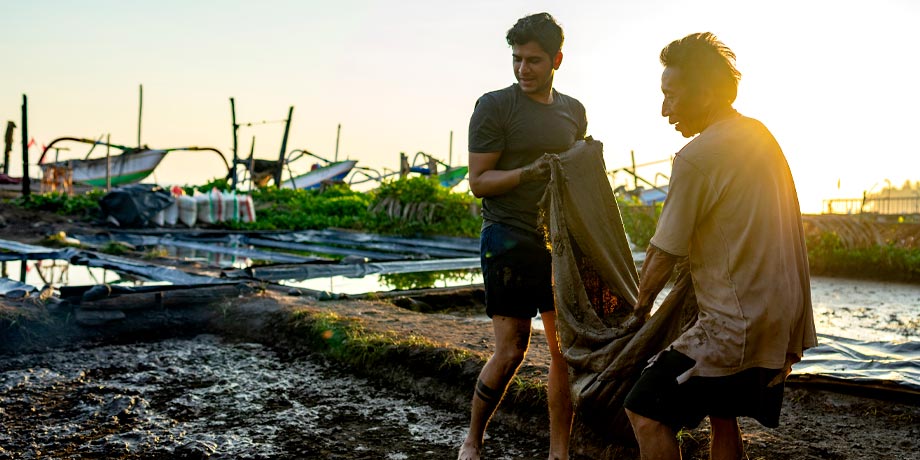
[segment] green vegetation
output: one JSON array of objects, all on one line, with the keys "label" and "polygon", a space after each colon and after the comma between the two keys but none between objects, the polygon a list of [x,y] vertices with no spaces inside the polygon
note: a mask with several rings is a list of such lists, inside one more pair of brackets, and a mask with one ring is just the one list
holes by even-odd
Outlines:
[{"label": "green vegetation", "polygon": [[661,203],[649,206],[639,204],[638,199],[631,201],[624,198],[617,198],[618,204],[626,234],[637,250],[645,250],[654,234],[658,219],[661,213],[663,204]]},{"label": "green vegetation", "polygon": [[222,224],[230,228],[245,230],[296,230],[333,228],[367,229],[368,214],[367,210],[371,200],[369,194],[353,191],[343,185],[336,185],[323,190],[303,190],[268,188],[254,190],[251,194],[256,210],[256,221],[251,223],[229,222]]},{"label": "green vegetation", "polygon": [[[267,188],[253,190],[251,194],[256,211],[256,223],[228,222],[216,224],[215,227],[243,230],[296,230],[340,228],[406,236],[433,235],[477,237],[482,220],[478,215],[479,201],[467,193],[455,193],[438,185],[435,181],[422,177],[385,181],[379,188],[368,192],[353,191],[346,185],[333,185],[320,190],[302,190]],[[69,196],[61,193],[34,194],[28,199],[20,198],[10,201],[15,205],[25,208],[54,212],[86,219],[98,217],[99,211],[98,203],[104,194],[100,189],[85,194]],[[187,186],[183,188],[186,194],[207,193],[214,189],[228,192],[230,183],[223,179],[215,179],[201,186]]]},{"label": "green vegetation", "polygon": [[[255,190],[251,193],[256,209],[257,221],[252,223],[232,222],[219,224],[229,228],[244,230],[295,230],[341,228],[407,236],[434,235],[477,237],[482,219],[473,212],[479,208],[478,200],[466,193],[455,193],[424,177],[414,177],[383,182],[379,188],[368,192],[357,192],[344,185],[335,185],[319,190],[278,189],[273,187]],[[187,188],[185,193],[207,192],[212,189],[229,190],[225,180],[217,180],[200,187]]]},{"label": "green vegetation", "polygon": [[482,220],[475,211],[479,206],[479,201],[467,193],[455,193],[438,185],[435,181],[422,177],[411,178],[385,182],[377,189],[371,193],[372,198],[369,210],[370,222],[368,230],[380,233],[407,235],[405,236],[424,234],[475,237],[479,235]]},{"label": "green vegetation", "polygon": [[88,219],[97,216],[100,210],[98,204],[104,193],[101,189],[99,190],[93,190],[86,193],[70,196],[66,194],[57,192],[53,192],[42,194],[33,194],[28,197],[21,197],[11,200],[11,203],[22,208],[54,212],[58,214],[78,217]]},{"label": "green vegetation", "polygon": [[862,247],[849,247],[837,233],[830,231],[824,231],[805,237],[809,255],[809,262],[813,274],[822,275],[850,276],[863,278],[869,276],[875,278],[916,282],[920,280],[920,249],[903,248],[890,243],[882,245],[870,245]]},{"label": "green vegetation", "polygon": [[126,243],[121,242],[117,241],[109,241],[102,245],[100,249],[100,252],[112,255],[124,255],[135,249]]}]

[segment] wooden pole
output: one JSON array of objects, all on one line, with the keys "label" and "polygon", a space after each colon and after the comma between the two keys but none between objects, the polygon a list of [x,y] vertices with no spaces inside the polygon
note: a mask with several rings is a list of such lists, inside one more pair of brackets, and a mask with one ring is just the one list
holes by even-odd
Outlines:
[{"label": "wooden pole", "polygon": [[638,189],[638,178],[636,168],[635,157],[634,152],[635,151],[631,150],[631,155],[632,171],[634,179],[634,190]]},{"label": "wooden pole", "polygon": [[110,170],[111,172],[110,153],[110,134],[111,133],[107,134],[106,157],[106,174],[105,178],[106,178],[105,184],[106,184],[105,188],[106,192],[111,191],[111,177]]},{"label": "wooden pole", "polygon": [[279,156],[279,160],[274,179],[276,187],[281,188],[281,179],[286,153],[286,148],[292,116],[294,108],[295,107],[291,106],[286,121],[285,129],[282,141],[281,150]]},{"label": "wooden pole", "polygon": [[[138,120],[137,143],[137,147],[140,148],[141,146],[141,133],[142,119],[143,97],[143,87],[142,83],[139,87],[139,103]],[[107,190],[108,188],[108,182],[107,184]]]},{"label": "wooden pole", "polygon": [[236,121],[235,110],[235,102],[233,96],[230,99],[231,108],[232,126],[233,150],[233,159],[232,168],[230,175],[231,187],[235,189],[237,184],[237,174],[236,169],[239,161],[238,152],[238,129],[239,127]]},{"label": "wooden pole", "polygon": [[255,137],[253,134],[252,138],[249,159],[246,165],[248,170],[249,178],[249,191],[251,192],[255,186],[255,179],[254,174],[255,170],[254,165],[254,155]]},{"label": "wooden pole", "polygon": [[450,133],[449,150],[449,154],[448,167],[452,167],[452,156],[453,136],[453,130],[451,130]]},{"label": "wooden pole", "polygon": [[339,146],[340,142],[341,124],[338,124],[337,129],[335,152],[334,161],[338,162]]},{"label": "wooden pole", "polygon": [[28,149],[29,137],[28,138],[27,96],[23,93],[23,101],[21,110],[22,124],[22,179],[22,195],[28,199],[31,193],[31,183],[28,166],[29,166],[29,153]]},{"label": "wooden pole", "polygon": [[9,174],[9,168],[10,154],[12,150],[12,144],[13,132],[16,126],[14,122],[10,120],[7,125],[5,136],[5,145],[3,165],[3,174]]}]

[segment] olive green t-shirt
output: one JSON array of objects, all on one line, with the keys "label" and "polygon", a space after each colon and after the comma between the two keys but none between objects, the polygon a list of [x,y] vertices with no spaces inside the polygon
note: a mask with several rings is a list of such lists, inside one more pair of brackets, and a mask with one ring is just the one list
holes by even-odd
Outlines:
[{"label": "olive green t-shirt", "polygon": [[[571,147],[576,141],[584,138],[587,130],[587,121],[584,107],[578,100],[554,90],[552,104],[542,104],[533,100],[521,91],[519,85],[515,84],[506,88],[484,94],[478,99],[469,125],[469,150],[471,154],[501,152],[495,170],[511,170],[530,164],[545,153],[560,153]],[[483,228],[498,222],[537,234],[537,205],[547,184],[539,181],[522,184],[502,195],[483,198]]]},{"label": "olive green t-shirt", "polygon": [[763,124],[751,118],[737,116],[712,124],[681,150],[674,160],[668,195],[651,244],[671,254],[689,257],[691,275],[700,309],[698,321],[672,344],[673,348],[696,360],[696,366],[680,377],[730,375],[751,367],[782,369],[787,353],[802,354],[803,350],[817,345],[811,301],[808,264],[799,204],[791,172],[780,146]]}]

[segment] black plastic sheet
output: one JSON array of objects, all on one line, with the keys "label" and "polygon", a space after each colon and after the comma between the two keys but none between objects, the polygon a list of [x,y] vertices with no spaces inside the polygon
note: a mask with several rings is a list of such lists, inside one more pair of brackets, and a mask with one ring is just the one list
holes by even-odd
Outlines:
[{"label": "black plastic sheet", "polygon": [[133,184],[114,189],[101,199],[99,205],[106,217],[114,219],[120,227],[141,227],[148,226],[156,214],[170,206],[175,200],[169,192],[158,186],[147,184]]}]

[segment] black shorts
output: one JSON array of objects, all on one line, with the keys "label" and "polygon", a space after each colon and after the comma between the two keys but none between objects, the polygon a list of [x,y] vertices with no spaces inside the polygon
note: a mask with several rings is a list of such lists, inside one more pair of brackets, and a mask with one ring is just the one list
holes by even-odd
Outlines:
[{"label": "black shorts", "polygon": [[692,377],[680,385],[675,379],[696,364],[693,359],[675,350],[666,350],[660,354],[654,363],[644,370],[638,381],[626,397],[624,405],[630,411],[665,424],[676,431],[682,428],[692,429],[697,427],[704,417],[711,416],[726,418],[745,416],[753,418],[766,427],[774,428],[778,426],[784,387],[782,383],[772,387],[766,385],[781,371],[776,369],[751,368],[732,375],[721,377]]},{"label": "black shorts", "polygon": [[554,311],[551,255],[540,235],[531,233],[502,224],[491,224],[481,232],[481,263],[485,289],[486,311],[489,317],[496,315],[528,319],[534,317],[537,312]]}]

